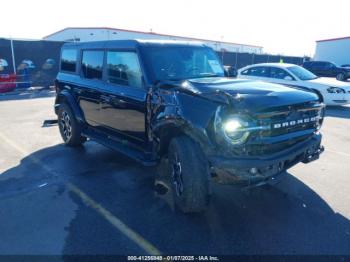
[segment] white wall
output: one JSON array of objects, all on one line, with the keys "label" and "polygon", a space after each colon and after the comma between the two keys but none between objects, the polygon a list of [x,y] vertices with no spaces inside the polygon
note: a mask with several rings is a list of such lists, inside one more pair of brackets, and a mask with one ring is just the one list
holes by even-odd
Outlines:
[{"label": "white wall", "polygon": [[[174,40],[186,40],[190,41],[195,39],[180,37],[166,36],[149,33],[145,33],[122,31],[118,30],[102,29],[80,29],[67,29],[56,33],[45,38],[45,40],[58,41],[73,41],[73,39],[79,39],[79,41],[91,41],[108,40],[143,39],[151,39]],[[222,43],[213,41],[200,41],[217,51],[221,51],[223,49],[229,52],[244,52],[260,54],[263,52],[262,47],[258,47],[246,45]]]},{"label": "white wall", "polygon": [[350,39],[338,39],[340,40],[335,40],[319,42],[316,43],[316,50],[314,58],[314,60],[323,61],[327,61],[334,62],[340,65],[345,64],[350,64]]}]

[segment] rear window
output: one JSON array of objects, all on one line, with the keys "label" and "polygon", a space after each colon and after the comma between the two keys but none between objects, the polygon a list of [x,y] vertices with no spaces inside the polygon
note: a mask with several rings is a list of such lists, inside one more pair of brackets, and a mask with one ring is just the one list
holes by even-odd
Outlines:
[{"label": "rear window", "polygon": [[76,71],[77,55],[77,50],[75,49],[64,49],[63,51],[62,49],[61,60],[61,70],[64,71],[70,72],[74,72]]},{"label": "rear window", "polygon": [[95,79],[100,80],[102,79],[103,65],[104,51],[95,51],[89,50],[90,51],[85,50],[87,51],[83,51],[82,56],[82,69],[81,67],[83,77],[89,79]]}]

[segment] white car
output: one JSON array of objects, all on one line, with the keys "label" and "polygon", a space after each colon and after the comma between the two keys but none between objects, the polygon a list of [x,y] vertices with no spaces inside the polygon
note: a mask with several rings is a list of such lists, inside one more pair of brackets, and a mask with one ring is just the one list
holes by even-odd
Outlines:
[{"label": "white car", "polygon": [[294,64],[278,63],[264,63],[260,64],[256,64],[245,67],[238,70],[237,78],[241,78],[259,80],[291,86],[311,89],[317,91],[321,94],[325,104],[328,105],[341,105],[350,104],[350,83],[339,81],[333,78],[318,77],[304,68]]}]

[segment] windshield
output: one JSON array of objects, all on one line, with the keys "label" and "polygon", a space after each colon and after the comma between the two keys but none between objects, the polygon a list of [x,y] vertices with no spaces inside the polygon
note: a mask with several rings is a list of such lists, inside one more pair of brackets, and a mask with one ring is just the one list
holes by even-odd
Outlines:
[{"label": "windshield", "polygon": [[145,47],[145,52],[144,52],[147,61],[152,70],[155,81],[174,80],[178,80],[196,78],[218,76],[224,76],[224,70],[214,51],[210,48],[202,47],[185,46],[165,47],[154,46],[152,47]]},{"label": "windshield", "polygon": [[329,63],[331,64],[335,67],[340,67],[337,63],[331,62]]},{"label": "windshield", "polygon": [[290,71],[297,77],[301,80],[312,80],[317,78],[318,77],[311,72],[302,67],[298,66],[291,66],[293,67],[288,67],[289,72]]}]

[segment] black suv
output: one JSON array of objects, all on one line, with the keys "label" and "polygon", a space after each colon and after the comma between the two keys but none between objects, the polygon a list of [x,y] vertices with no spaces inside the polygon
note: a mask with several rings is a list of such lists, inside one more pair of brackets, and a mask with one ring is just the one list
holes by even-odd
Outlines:
[{"label": "black suv", "polygon": [[350,68],[342,67],[340,67],[335,64],[330,62],[320,61],[309,61],[303,63],[303,67],[310,71],[316,75],[318,76],[329,77],[336,77],[336,79],[342,81],[346,81],[350,76]]},{"label": "black suv", "polygon": [[177,206],[184,212],[196,212],[204,210],[210,196],[210,186],[213,181],[223,184],[237,184],[245,187],[264,184],[272,180],[279,174],[299,162],[307,163],[318,158],[323,149],[321,145],[321,136],[318,131],[322,123],[324,106],[316,94],[275,84],[228,78],[215,52],[205,45],[198,43],[122,40],[124,41],[112,41],[65,44],[62,48],[60,70],[55,83],[56,89],[55,111],[58,116],[60,134],[67,146],[79,146],[88,139],[94,140],[146,165],[157,165],[164,166],[162,176],[167,178]]}]

